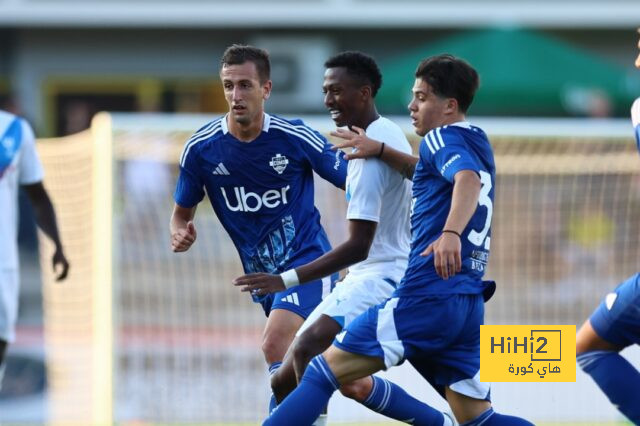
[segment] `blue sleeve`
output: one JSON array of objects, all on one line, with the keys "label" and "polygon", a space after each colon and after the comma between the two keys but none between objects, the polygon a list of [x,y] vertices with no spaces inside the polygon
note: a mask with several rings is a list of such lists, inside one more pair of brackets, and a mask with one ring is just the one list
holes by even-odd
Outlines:
[{"label": "blue sleeve", "polygon": [[471,170],[479,173],[481,169],[475,157],[469,152],[469,148],[464,141],[456,132],[441,128],[437,128],[427,133],[421,146],[421,157],[424,149],[424,155],[438,172],[449,182],[453,183],[456,173],[463,170]]},{"label": "blue sleeve", "polygon": [[189,208],[196,206],[203,199],[205,194],[204,189],[204,183],[198,172],[198,165],[196,148],[187,143],[181,156],[180,171],[174,195],[174,199],[177,204],[182,207]]},{"label": "blue sleeve", "polygon": [[291,135],[291,137],[301,139],[300,144],[305,155],[315,172],[324,179],[328,181],[338,188],[345,188],[346,177],[347,173],[347,162],[344,158],[344,153],[338,150],[334,151],[330,148],[334,146],[328,142],[325,137],[316,131],[304,125],[298,119],[295,123],[297,128],[300,130],[298,135]]},{"label": "blue sleeve", "polygon": [[640,124],[639,124],[635,126],[635,135],[637,147],[639,152],[640,152]]}]

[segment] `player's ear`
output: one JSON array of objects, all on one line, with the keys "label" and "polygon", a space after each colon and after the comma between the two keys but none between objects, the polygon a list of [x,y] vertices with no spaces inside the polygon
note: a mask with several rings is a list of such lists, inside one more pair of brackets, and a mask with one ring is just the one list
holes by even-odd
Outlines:
[{"label": "player's ear", "polygon": [[271,80],[267,80],[262,86],[263,92],[263,99],[266,100],[269,98],[272,88],[272,82]]},{"label": "player's ear", "polygon": [[458,101],[454,98],[447,98],[447,100],[445,106],[445,113],[454,114],[458,112]]},{"label": "player's ear", "polygon": [[372,90],[370,86],[369,86],[366,85],[361,87],[360,91],[362,98],[362,100],[366,100],[372,97]]}]

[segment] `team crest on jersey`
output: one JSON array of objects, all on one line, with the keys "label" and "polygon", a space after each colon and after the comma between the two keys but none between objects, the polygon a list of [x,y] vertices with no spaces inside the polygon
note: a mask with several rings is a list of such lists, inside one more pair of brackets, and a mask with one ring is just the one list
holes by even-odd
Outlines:
[{"label": "team crest on jersey", "polygon": [[273,157],[269,163],[269,164],[278,174],[282,174],[286,168],[289,163],[289,161],[286,156],[284,156],[278,153]]}]

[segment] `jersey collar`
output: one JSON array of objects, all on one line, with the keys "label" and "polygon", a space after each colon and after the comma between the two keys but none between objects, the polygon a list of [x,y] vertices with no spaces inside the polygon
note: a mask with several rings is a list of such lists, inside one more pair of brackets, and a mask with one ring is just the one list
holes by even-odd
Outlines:
[{"label": "jersey collar", "polygon": [[[268,132],[270,125],[271,117],[269,114],[265,113],[264,114],[263,126],[262,131],[264,132]],[[222,132],[226,135],[228,132],[228,126],[227,122],[228,114],[227,112],[221,121],[221,128]]]},{"label": "jersey collar", "polygon": [[471,124],[467,121],[458,121],[460,122],[456,122],[449,125],[452,126],[456,126],[464,128],[469,129],[471,128]]}]

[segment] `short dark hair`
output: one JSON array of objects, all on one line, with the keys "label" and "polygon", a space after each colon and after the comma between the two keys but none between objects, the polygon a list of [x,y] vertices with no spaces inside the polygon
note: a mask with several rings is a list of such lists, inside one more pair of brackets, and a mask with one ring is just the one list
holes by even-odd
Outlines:
[{"label": "short dark hair", "polygon": [[261,83],[263,83],[270,79],[270,63],[268,51],[256,47],[247,45],[233,44],[226,49],[221,59],[220,63],[222,67],[230,65],[240,65],[246,62],[251,62],[255,64]]},{"label": "short dark hair", "polygon": [[479,84],[479,77],[477,71],[469,64],[465,61],[450,54],[442,54],[424,59],[418,66],[414,77],[421,79],[428,84],[438,96],[456,99],[460,110],[465,113],[471,104]]},{"label": "short dark hair", "polygon": [[337,54],[329,59],[325,62],[325,68],[333,68],[342,67],[346,68],[348,74],[355,79],[362,85],[370,85],[372,89],[372,97],[375,97],[382,84],[382,75],[374,59],[370,56],[361,52],[355,51],[348,51]]}]

